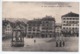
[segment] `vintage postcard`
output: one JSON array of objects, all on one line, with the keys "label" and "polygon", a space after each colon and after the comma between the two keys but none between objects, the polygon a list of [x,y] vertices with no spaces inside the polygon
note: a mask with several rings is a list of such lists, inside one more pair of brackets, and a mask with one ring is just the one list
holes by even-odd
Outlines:
[{"label": "vintage postcard", "polygon": [[79,46],[79,2],[33,2],[25,1],[27,2],[17,1],[12,1],[14,2],[7,1],[3,1],[2,8],[2,51],[24,51],[29,52],[27,51],[34,52],[78,52]]}]

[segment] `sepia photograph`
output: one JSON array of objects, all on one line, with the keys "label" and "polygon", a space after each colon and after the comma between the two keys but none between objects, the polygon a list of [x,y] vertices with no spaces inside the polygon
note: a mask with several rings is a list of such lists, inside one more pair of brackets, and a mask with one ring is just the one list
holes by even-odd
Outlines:
[{"label": "sepia photograph", "polygon": [[43,2],[33,2],[25,1],[27,2],[21,1],[3,1],[2,4],[2,51],[16,51],[21,52],[19,51],[26,52],[78,52],[79,50],[79,2],[45,2],[47,1]]}]

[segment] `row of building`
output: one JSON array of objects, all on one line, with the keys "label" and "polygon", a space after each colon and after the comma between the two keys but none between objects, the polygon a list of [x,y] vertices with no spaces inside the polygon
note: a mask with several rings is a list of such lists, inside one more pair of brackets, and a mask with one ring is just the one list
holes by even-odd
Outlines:
[{"label": "row of building", "polygon": [[27,24],[27,30],[26,30],[28,38],[29,37],[44,37],[42,38],[47,37],[53,37],[55,34],[55,18],[54,18],[51,16],[45,16],[47,17],[43,17],[42,19],[35,19],[31,21],[28,21]]},{"label": "row of building", "polygon": [[[25,30],[26,24],[24,24],[24,22],[17,21],[14,23],[9,21],[5,19],[6,20],[1,21],[3,22],[2,25],[3,25],[2,28],[2,34],[3,36],[1,37],[6,38],[4,37],[9,38],[13,37],[12,36],[12,34],[13,30],[18,29],[23,29],[23,33],[26,33],[25,32],[26,28]],[[24,34],[24,35],[25,35],[26,34]]]},{"label": "row of building", "polygon": [[[7,34],[9,36],[13,35],[12,34],[12,30],[16,28],[17,30],[19,28],[24,30],[25,36],[30,38],[37,37],[45,38],[46,37],[54,37],[59,34],[59,36],[62,32],[63,33],[67,34],[65,33],[69,34],[68,33],[74,34],[78,34],[79,32],[79,14],[73,13],[74,12],[70,12],[66,14],[61,17],[62,22],[60,23],[56,23],[55,18],[51,16],[46,16],[41,19],[37,19],[29,20],[26,24],[22,22],[11,23],[6,20],[3,21],[3,36],[5,36]],[[7,22],[9,23],[6,23]]]}]

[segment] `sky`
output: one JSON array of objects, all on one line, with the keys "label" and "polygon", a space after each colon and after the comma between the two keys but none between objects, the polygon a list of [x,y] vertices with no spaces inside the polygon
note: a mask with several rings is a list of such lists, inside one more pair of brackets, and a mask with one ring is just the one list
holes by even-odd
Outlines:
[{"label": "sky", "polygon": [[47,16],[45,15],[50,16],[51,16],[55,18],[56,22],[57,23],[61,23],[61,16],[66,14],[70,12],[73,12],[79,14],[79,3],[77,2],[16,2],[18,1],[14,2],[8,1],[10,2],[3,2],[2,7],[3,7],[2,10],[2,17],[5,18],[15,18],[13,19],[18,18],[24,18],[30,20],[35,19],[33,18],[38,19],[42,19],[40,18]]}]

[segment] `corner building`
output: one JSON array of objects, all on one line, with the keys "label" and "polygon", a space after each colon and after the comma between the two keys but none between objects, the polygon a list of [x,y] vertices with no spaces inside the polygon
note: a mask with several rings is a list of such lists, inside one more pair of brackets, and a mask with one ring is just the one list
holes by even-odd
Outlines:
[{"label": "corner building", "polygon": [[70,12],[68,13],[64,15],[63,15],[61,19],[62,19],[62,31],[68,33],[66,32],[73,34],[77,34],[78,36],[79,30],[79,14],[73,13],[74,12]]}]

